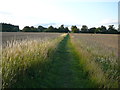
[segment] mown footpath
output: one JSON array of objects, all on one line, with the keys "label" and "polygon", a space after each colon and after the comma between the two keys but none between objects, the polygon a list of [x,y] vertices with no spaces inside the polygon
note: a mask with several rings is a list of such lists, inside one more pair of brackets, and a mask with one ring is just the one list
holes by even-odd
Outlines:
[{"label": "mown footpath", "polygon": [[87,88],[94,87],[94,85],[90,80],[86,72],[85,73],[83,69],[80,65],[79,59],[78,58],[73,50],[74,50],[72,44],[70,40],[70,36],[68,34],[60,43],[58,46],[58,47],[54,55],[52,64],[50,70],[49,68],[49,72],[46,73],[44,79],[43,79],[41,84],[40,87],[45,88]]}]

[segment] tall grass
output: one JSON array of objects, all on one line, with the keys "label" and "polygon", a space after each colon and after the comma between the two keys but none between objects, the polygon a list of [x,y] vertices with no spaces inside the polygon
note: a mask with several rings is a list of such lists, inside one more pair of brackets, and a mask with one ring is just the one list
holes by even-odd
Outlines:
[{"label": "tall grass", "polygon": [[[84,43],[86,43],[86,41],[82,43],[79,41],[82,41],[80,37],[80,39],[78,38],[74,39],[76,38],[74,36],[73,38],[71,34],[71,41],[74,47],[74,50],[72,50],[76,53],[76,57],[79,57],[80,62],[81,66],[83,66],[85,72],[88,72],[89,77],[90,75],[91,81],[95,84],[96,84],[97,89],[98,87],[101,88],[117,88],[118,86],[118,80],[116,79],[114,79],[118,77],[118,74],[117,75],[117,77],[113,78],[114,77],[111,77],[115,75],[111,75],[111,73],[110,73],[106,72],[108,71],[108,69],[113,70],[115,72],[116,72],[117,68],[114,68],[114,69],[110,66],[111,67],[107,67],[105,64],[104,66],[99,63],[99,62],[95,59],[99,57],[97,56],[96,56],[92,53],[94,50],[92,52],[92,50],[89,46],[89,44],[85,45]],[[88,46],[91,50],[91,51],[87,50],[86,46],[87,48]],[[107,62],[108,64],[108,61],[104,60],[103,61],[103,62]],[[118,64],[114,63],[113,65],[114,66]],[[107,68],[107,70],[105,70],[105,66]],[[92,44],[93,46],[94,48],[94,44]],[[115,74],[117,73],[112,73],[113,74]],[[98,50],[97,47],[96,50]],[[101,58],[100,59],[102,62]],[[85,39],[84,37],[83,39]],[[106,59],[108,59],[107,57]],[[115,66],[117,67],[119,66]]]},{"label": "tall grass", "polygon": [[39,87],[40,79],[43,78],[44,74],[45,71],[49,69],[50,63],[51,61],[52,63],[52,59],[50,59],[51,55],[53,55],[54,51],[55,51],[58,44],[63,38],[66,35],[62,35],[62,36],[57,38],[53,40],[46,39],[40,40],[42,39],[34,40],[24,40],[20,42],[16,41],[12,42],[9,42],[6,47],[2,50],[2,75],[3,83],[2,88],[14,87],[18,88],[33,87]]}]

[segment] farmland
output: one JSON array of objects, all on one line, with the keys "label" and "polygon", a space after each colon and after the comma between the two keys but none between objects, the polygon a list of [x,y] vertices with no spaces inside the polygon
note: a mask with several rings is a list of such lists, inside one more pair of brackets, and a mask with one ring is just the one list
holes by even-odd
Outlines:
[{"label": "farmland", "polygon": [[62,34],[58,33],[29,33],[25,32],[27,33],[21,32],[2,32],[0,35],[3,35],[1,36],[2,38],[2,45],[5,46],[3,45],[7,43],[8,40],[8,42],[16,40],[14,41],[21,41],[27,39],[41,39],[45,38],[43,39],[47,38],[48,39],[52,39],[57,37]]},{"label": "farmland", "polygon": [[117,88],[118,86],[119,73],[118,70],[118,35],[110,34],[77,34],[69,33],[71,34],[51,33],[23,33],[19,32],[13,33],[8,33],[4,32],[2,38],[3,42],[3,46],[5,46],[2,51],[2,75],[3,83],[2,88],[56,88]]},{"label": "farmland", "polygon": [[[84,67],[86,67],[86,71],[87,69],[90,74],[90,70],[92,74],[91,75],[92,81],[93,79],[96,80],[99,84],[102,83],[103,85],[103,81],[105,83],[106,81],[106,86],[112,85],[114,86],[115,82],[116,84],[119,78],[118,65],[118,35],[114,35],[113,33],[113,35],[95,34],[74,34],[72,35],[71,36],[73,41],[75,41],[74,43],[76,48],[78,49],[80,54],[83,59],[86,59],[86,61],[82,61],[81,59],[81,61]],[[103,76],[102,74],[103,72]],[[95,72],[97,73],[94,73]],[[100,78],[97,78],[98,77]]]}]

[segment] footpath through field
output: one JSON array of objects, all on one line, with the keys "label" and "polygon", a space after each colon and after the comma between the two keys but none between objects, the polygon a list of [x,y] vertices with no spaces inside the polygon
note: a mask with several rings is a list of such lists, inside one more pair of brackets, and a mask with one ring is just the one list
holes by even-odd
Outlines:
[{"label": "footpath through field", "polygon": [[56,52],[54,55],[53,60],[53,62],[50,68],[49,67],[49,72],[47,72],[44,78],[41,83],[40,87],[45,88],[87,88],[92,87],[91,83],[86,73],[84,72],[83,71],[82,67],[80,66],[79,61],[75,56],[75,55],[72,50],[74,50],[71,48],[73,48],[71,43],[70,41],[70,37],[68,34],[60,43]]}]

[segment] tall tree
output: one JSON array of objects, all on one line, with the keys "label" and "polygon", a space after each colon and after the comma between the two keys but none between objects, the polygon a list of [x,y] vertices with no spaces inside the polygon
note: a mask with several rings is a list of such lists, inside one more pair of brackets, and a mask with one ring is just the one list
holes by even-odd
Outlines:
[{"label": "tall tree", "polygon": [[64,32],[66,33],[70,32],[68,28],[69,27],[65,27],[64,31],[65,30]]},{"label": "tall tree", "polygon": [[29,27],[31,28],[31,32],[38,32],[38,29],[33,26]]},{"label": "tall tree", "polygon": [[2,26],[2,32],[18,32],[19,30],[19,26],[14,25],[5,23],[0,23]]},{"label": "tall tree", "polygon": [[45,31],[46,32],[54,32],[54,27],[53,26],[49,26]]},{"label": "tall tree", "polygon": [[108,32],[108,33],[112,34],[113,33],[114,34],[119,32],[114,28],[114,25],[109,25]]},{"label": "tall tree", "polygon": [[99,28],[96,28],[96,33],[101,33],[101,27],[97,27]]},{"label": "tall tree", "polygon": [[78,26],[72,26],[71,29],[73,33],[79,33],[80,32],[78,28],[76,27]]},{"label": "tall tree", "polygon": [[83,25],[81,29],[81,32],[86,33],[88,32],[88,27],[85,25]]},{"label": "tall tree", "polygon": [[63,30],[64,29],[64,25],[62,25],[58,28],[61,29]]},{"label": "tall tree", "polygon": [[97,28],[93,27],[89,29],[89,33],[96,33],[96,29]]},{"label": "tall tree", "polygon": [[43,32],[46,28],[42,26],[38,26],[38,30],[39,32]]},{"label": "tall tree", "polygon": [[101,28],[100,32],[103,33],[107,33],[107,31],[106,27],[102,25]]},{"label": "tall tree", "polygon": [[24,32],[31,32],[31,28],[29,26],[25,26],[22,30]]},{"label": "tall tree", "polygon": [[58,28],[59,32],[64,32],[65,30],[64,25],[62,25]]}]

